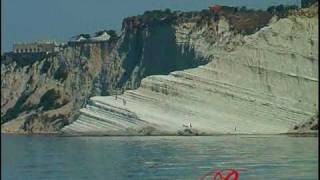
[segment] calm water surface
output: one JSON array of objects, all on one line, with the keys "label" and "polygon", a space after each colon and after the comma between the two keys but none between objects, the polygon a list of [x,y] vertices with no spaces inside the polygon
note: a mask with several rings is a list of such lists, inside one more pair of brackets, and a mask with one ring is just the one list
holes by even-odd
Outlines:
[{"label": "calm water surface", "polygon": [[225,136],[203,137],[69,137],[1,135],[2,144],[1,151],[2,158],[1,163],[1,178],[7,180],[15,180],[74,179],[96,179],[100,180],[113,179],[196,179],[214,169],[233,168],[240,169],[240,179],[318,179],[318,137],[259,136]]}]

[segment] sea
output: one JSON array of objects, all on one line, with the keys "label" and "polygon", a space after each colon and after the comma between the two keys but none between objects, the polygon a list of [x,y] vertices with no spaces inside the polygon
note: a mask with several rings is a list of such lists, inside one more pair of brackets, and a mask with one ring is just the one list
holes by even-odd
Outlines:
[{"label": "sea", "polygon": [[133,136],[73,137],[34,135],[28,136],[1,134],[1,179],[6,180],[111,180],[133,179],[184,180],[211,179],[218,174],[225,178],[233,173],[232,177],[238,176],[239,179],[252,179],[256,180],[271,179],[299,180],[318,179],[318,137],[301,137],[282,135],[241,135],[207,136]]}]

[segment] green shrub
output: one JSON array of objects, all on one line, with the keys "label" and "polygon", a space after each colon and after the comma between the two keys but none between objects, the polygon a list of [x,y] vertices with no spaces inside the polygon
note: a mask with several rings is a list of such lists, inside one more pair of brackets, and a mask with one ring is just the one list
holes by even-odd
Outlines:
[{"label": "green shrub", "polygon": [[295,10],[299,9],[299,7],[295,5],[286,5],[286,6],[281,4],[277,6],[271,6],[267,8],[267,12],[271,13],[272,15],[276,15],[282,18],[288,16],[288,12],[291,10]]},{"label": "green shrub", "polygon": [[317,2],[319,1],[317,0],[301,0],[301,7],[304,8],[310,7],[312,5]]},{"label": "green shrub", "polygon": [[83,36],[84,38],[89,39],[90,38],[90,34],[79,34],[77,37]]}]

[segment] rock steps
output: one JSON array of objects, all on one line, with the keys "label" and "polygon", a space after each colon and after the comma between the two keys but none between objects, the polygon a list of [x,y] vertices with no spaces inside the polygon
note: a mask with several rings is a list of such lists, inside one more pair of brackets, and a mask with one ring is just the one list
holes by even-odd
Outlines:
[{"label": "rock steps", "polygon": [[[287,19],[282,19],[264,28],[252,35],[244,37],[244,44],[233,48],[231,52],[222,51],[223,48],[212,49],[212,52],[206,52],[210,47],[203,37],[199,38],[193,44],[195,48],[205,55],[218,53],[210,63],[191,69],[173,72],[168,75],[156,75],[147,77],[141,81],[141,85],[138,89],[128,91],[117,97],[93,97],[85,109],[81,110],[81,114],[78,120],[61,130],[66,133],[83,132],[101,132],[119,131],[130,134],[132,129],[137,132],[145,127],[152,127],[161,133],[175,134],[182,129],[182,125],[191,122],[194,129],[201,133],[209,134],[220,133],[273,134],[284,133],[294,126],[309,118],[316,113],[318,104],[317,95],[318,80],[317,75],[318,71],[314,66],[318,64],[317,49],[318,44],[310,45],[310,39],[316,42],[317,21],[313,18],[308,18],[292,17]],[[290,32],[284,31],[285,27],[291,27]],[[201,32],[196,34],[201,36]]]}]

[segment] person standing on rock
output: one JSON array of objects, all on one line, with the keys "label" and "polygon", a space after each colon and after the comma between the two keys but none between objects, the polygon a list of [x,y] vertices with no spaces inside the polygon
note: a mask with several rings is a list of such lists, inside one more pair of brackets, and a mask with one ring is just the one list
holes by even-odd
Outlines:
[{"label": "person standing on rock", "polygon": [[126,103],[125,99],[123,99],[123,100],[123,104],[125,107]]}]

